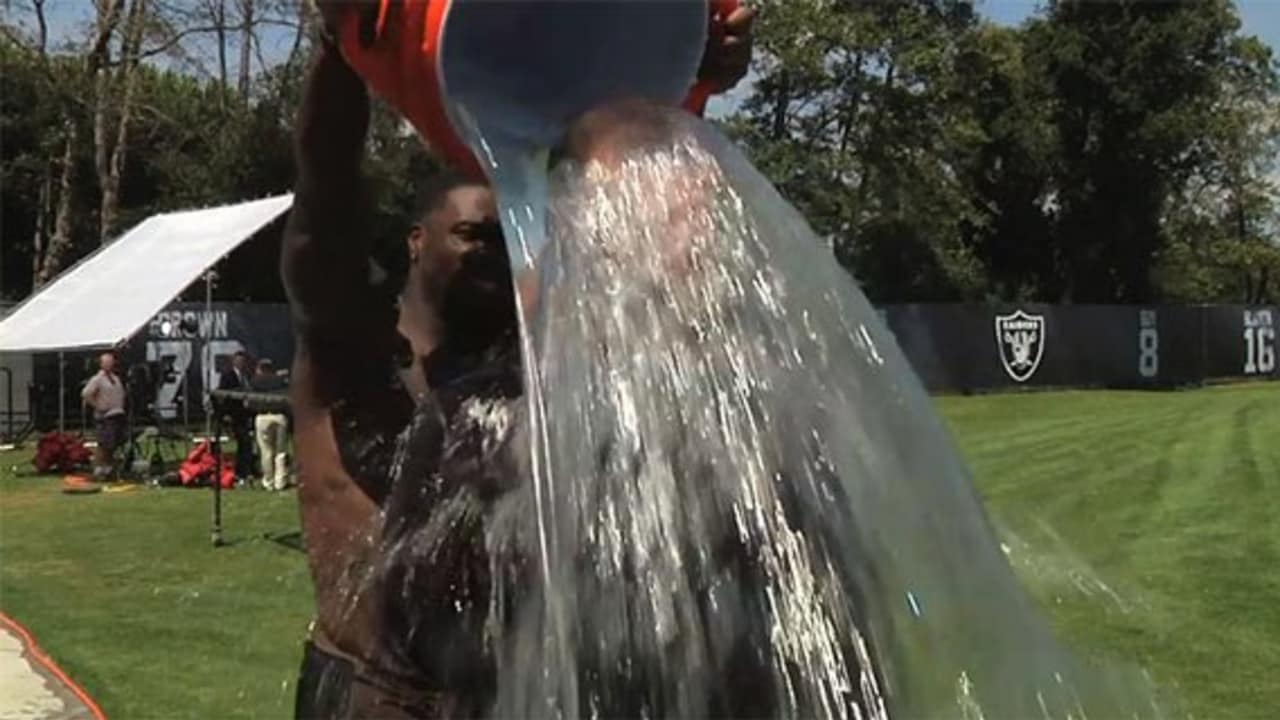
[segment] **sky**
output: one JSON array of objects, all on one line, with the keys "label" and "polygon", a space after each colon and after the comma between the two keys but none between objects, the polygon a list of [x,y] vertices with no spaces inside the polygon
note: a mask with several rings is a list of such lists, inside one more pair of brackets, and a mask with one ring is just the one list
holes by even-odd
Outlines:
[{"label": "sky", "polygon": [[[1273,49],[1280,50],[1280,0],[1236,0],[1242,22],[1242,29],[1244,33],[1258,36],[1269,44]],[[979,11],[987,17],[1000,24],[1015,25],[1023,21],[1044,4],[1039,0],[978,0]]]},{"label": "sky", "polygon": [[[1280,49],[1280,0],[1236,0],[1243,24],[1243,32],[1260,36],[1273,48]],[[997,23],[1015,26],[1027,18],[1043,5],[1043,0],[976,0],[979,12]],[[49,0],[51,20],[62,29],[87,21],[93,16],[93,4],[91,0]],[[13,3],[19,7],[26,6],[24,0]],[[189,0],[194,4],[196,0]]]}]

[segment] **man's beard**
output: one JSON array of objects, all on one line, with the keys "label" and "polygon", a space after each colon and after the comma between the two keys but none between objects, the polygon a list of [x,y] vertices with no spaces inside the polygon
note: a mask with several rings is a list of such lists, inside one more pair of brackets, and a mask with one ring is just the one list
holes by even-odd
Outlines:
[{"label": "man's beard", "polygon": [[447,344],[465,350],[482,350],[514,332],[517,323],[514,290],[509,277],[496,280],[492,286],[482,286],[472,277],[459,276],[445,289],[441,312]]}]

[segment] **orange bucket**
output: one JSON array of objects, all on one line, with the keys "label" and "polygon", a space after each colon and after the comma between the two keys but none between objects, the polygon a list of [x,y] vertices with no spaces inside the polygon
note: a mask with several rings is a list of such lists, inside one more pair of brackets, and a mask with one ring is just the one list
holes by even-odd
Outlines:
[{"label": "orange bucket", "polygon": [[[507,83],[496,92],[512,95],[508,107],[531,108],[529,115],[547,119],[535,132],[543,144],[553,129],[567,124],[570,115],[617,94],[638,88],[642,96],[670,95],[654,88],[677,83],[687,109],[701,115],[712,89],[691,82],[706,39],[706,18],[713,14],[728,15],[738,4],[738,0],[650,4],[628,0],[582,2],[578,0],[524,0],[518,3],[489,0],[379,0],[370,44],[367,13],[348,12],[337,29],[337,42],[348,62],[375,93],[393,105],[439,155],[462,171],[481,178],[482,168],[465,141],[450,108],[450,97],[462,88],[446,94],[446,79],[460,84]],[[647,8],[664,8],[673,20],[662,26],[663,19],[650,12],[649,23],[631,21]],[[668,76],[655,79],[636,77],[636,68],[652,67]],[[533,96],[523,94],[528,80],[546,79]],[[679,60],[670,60],[673,46],[681,50]],[[695,48],[689,46],[698,36],[703,41]],[[446,74],[446,56],[452,66]]]}]

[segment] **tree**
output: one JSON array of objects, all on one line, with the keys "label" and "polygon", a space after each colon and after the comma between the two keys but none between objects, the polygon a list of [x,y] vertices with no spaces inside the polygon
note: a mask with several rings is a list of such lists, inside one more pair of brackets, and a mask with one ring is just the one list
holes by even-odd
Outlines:
[{"label": "tree", "polygon": [[758,32],[757,87],[732,126],[748,146],[756,162],[832,244],[837,259],[861,279],[868,294],[879,300],[926,299],[940,300],[979,296],[984,284],[977,261],[961,240],[960,226],[977,221],[960,180],[958,164],[975,138],[975,128],[966,109],[952,101],[959,80],[955,76],[961,44],[977,25],[970,4],[953,0],[922,0],[888,3],[834,2],[830,0],[775,0],[761,3],[763,19]]},{"label": "tree", "polygon": [[[95,47],[90,73],[97,75],[94,118],[95,163],[100,191],[99,214],[99,242],[105,244],[113,238],[119,206],[121,176],[129,147],[128,134],[134,108],[143,35],[149,20],[148,0],[131,0],[124,27],[119,59],[114,75],[107,68],[110,26],[106,25],[100,13],[100,33],[107,33],[105,39],[100,37],[101,48]],[[104,0],[99,8],[109,8],[101,12],[118,13],[125,0]]]},{"label": "tree", "polygon": [[1042,68],[1028,52],[1026,32],[987,24],[968,36],[959,56],[955,100],[967,108],[979,132],[966,157],[957,163],[971,203],[971,216],[961,227],[965,243],[981,263],[991,296],[1021,300],[1052,300],[1060,296],[1063,287],[1055,224],[1056,131],[1051,121],[1053,98]]},{"label": "tree", "polygon": [[[103,189],[108,190],[108,227],[117,232],[154,213],[212,205],[284,192],[293,184],[292,128],[312,41],[307,29],[315,27],[308,7],[283,0],[253,0],[252,9],[230,20],[242,42],[246,23],[257,29],[271,23],[295,31],[286,55],[263,58],[251,32],[248,64],[237,68],[237,83],[230,87],[197,66],[202,53],[214,54],[200,43],[216,36],[195,7],[176,0],[119,0],[114,12],[104,1],[82,40],[64,50],[41,52],[40,25],[30,4],[27,26],[0,24],[0,125],[3,172],[0,178],[2,236],[25,241],[4,244],[3,293],[18,298],[99,245],[103,230]],[[417,138],[386,108],[377,104],[371,135],[368,165],[374,203],[370,231],[382,246],[399,250],[416,200],[412,179],[434,167]],[[219,298],[283,300],[276,273],[262,271],[276,263],[277,224],[225,266],[218,289]],[[169,60],[163,67],[147,60],[163,55]],[[250,79],[247,93],[241,85],[246,73]]]},{"label": "tree", "polygon": [[5,238],[31,237],[29,246],[6,241],[6,251],[22,259],[21,264],[5,263],[4,289],[46,282],[75,255],[75,235],[80,225],[78,189],[84,160],[81,126],[85,108],[81,99],[91,94],[84,83],[82,60],[50,53],[42,2],[33,5],[39,28],[34,38],[27,37],[16,27],[0,26],[5,32],[0,44],[0,58],[3,62],[0,97],[4,142],[0,144],[4,159],[3,185]]},{"label": "tree", "polygon": [[[271,74],[272,62],[259,54],[256,59],[266,74],[254,73],[253,55],[242,50],[236,93],[211,90],[194,79],[202,52],[201,38],[214,31],[186,0],[98,0],[90,28],[66,45],[51,48],[44,0],[28,0],[0,24],[4,65],[2,95],[4,143],[4,237],[32,239],[20,246],[5,242],[1,292],[20,295],[52,278],[82,254],[115,236],[123,225],[152,211],[218,203],[245,196],[250,186],[236,186],[235,176],[256,175],[276,193],[288,187],[292,171],[287,139],[293,105],[283,106],[275,98],[287,89],[275,82],[255,82]],[[297,68],[301,55],[303,24],[308,8],[285,0],[243,0],[239,35],[257,50],[256,30],[266,24],[300,28],[288,63]],[[252,92],[270,96],[279,115],[271,124],[279,129],[273,134],[250,135]],[[240,173],[233,154],[271,168]],[[160,71],[148,61],[160,56],[185,72]],[[178,158],[176,148],[191,152]]]},{"label": "tree", "polygon": [[1202,162],[1203,138],[1239,48],[1235,40],[1239,24],[1231,0],[1208,0],[1192,3],[1159,3],[1124,0],[1109,3],[1057,0],[1049,4],[1048,17],[1027,27],[1029,49],[1043,64],[1054,98],[1052,114],[1058,145],[1055,185],[1064,284],[1061,299],[1085,302],[1147,302],[1158,298],[1151,268],[1170,238],[1162,219],[1167,201]]},{"label": "tree", "polygon": [[1236,38],[1219,99],[1207,115],[1204,132],[1197,147],[1199,160],[1179,191],[1171,197],[1164,218],[1170,234],[1170,244],[1160,256],[1158,275],[1169,296],[1180,298],[1211,298],[1247,303],[1265,303],[1277,296],[1276,285],[1280,278],[1280,192],[1276,165],[1280,150],[1280,78],[1271,51],[1256,38]]},{"label": "tree", "polygon": [[[1057,0],[1021,28],[1001,28],[975,20],[967,3],[934,0],[871,4],[840,0],[775,0],[762,4],[755,92],[731,125],[761,167],[832,243],[837,258],[860,278],[869,295],[878,300],[938,300],[987,297],[1051,301],[1146,302],[1164,297],[1257,300],[1274,286],[1275,184],[1267,178],[1274,170],[1275,67],[1264,45],[1241,35],[1232,0],[1185,2]],[[1191,259],[1234,267],[1207,274],[1187,266]]]}]

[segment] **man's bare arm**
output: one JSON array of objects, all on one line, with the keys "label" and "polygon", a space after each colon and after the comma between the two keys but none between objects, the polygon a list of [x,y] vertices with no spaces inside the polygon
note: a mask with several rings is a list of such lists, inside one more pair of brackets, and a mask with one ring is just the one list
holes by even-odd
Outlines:
[{"label": "man's bare arm", "polygon": [[359,486],[353,473],[361,470],[345,466],[335,425],[335,407],[340,403],[370,404],[369,390],[386,386],[395,332],[395,309],[389,297],[380,297],[371,286],[368,267],[372,238],[368,237],[361,167],[369,121],[369,99],[364,84],[332,45],[324,45],[310,69],[295,130],[295,154],[298,173],[293,210],[288,221],[282,249],[282,272],[292,311],[297,345],[292,382],[301,517],[309,562],[315,586],[319,637],[340,651],[364,660],[373,660],[376,654],[378,593],[361,569],[373,566],[378,547],[378,504]]},{"label": "man's bare arm", "polygon": [[369,119],[369,99],[363,81],[352,71],[336,48],[326,45],[321,48],[309,74],[295,133],[295,152],[298,174],[293,209],[288,220],[282,250],[282,271],[299,343],[308,347],[306,356],[313,365],[314,390],[319,396],[349,390],[349,383],[379,364],[385,369],[395,334],[395,306],[371,287],[369,269],[371,242],[364,219],[367,213],[361,167]]}]

